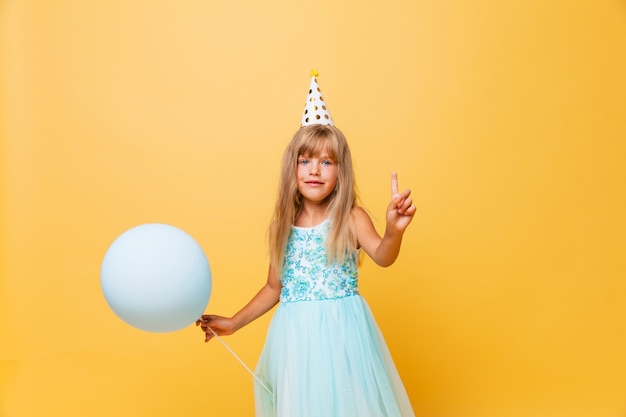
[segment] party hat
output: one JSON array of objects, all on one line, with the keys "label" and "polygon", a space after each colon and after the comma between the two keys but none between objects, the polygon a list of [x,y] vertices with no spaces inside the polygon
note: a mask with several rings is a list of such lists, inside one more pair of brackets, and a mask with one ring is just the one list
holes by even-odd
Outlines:
[{"label": "party hat", "polygon": [[301,127],[307,126],[313,124],[329,125],[334,126],[334,125],[326,104],[321,94],[321,91],[318,85],[316,78],[319,74],[315,70],[311,70],[311,79],[310,86],[301,123]]}]

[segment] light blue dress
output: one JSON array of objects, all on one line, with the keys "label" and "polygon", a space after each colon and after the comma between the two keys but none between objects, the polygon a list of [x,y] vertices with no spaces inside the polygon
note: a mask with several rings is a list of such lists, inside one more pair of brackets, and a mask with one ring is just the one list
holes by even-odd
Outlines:
[{"label": "light blue dress", "polygon": [[259,383],[255,381],[255,404],[257,417],[414,417],[408,397],[382,335],[368,306],[358,292],[357,251],[348,254],[344,263],[327,265],[325,240],[332,222],[328,219],[318,226],[307,228],[293,226],[288,241],[281,277],[282,287],[279,305],[272,319],[261,356],[255,372],[272,394],[268,393]]}]

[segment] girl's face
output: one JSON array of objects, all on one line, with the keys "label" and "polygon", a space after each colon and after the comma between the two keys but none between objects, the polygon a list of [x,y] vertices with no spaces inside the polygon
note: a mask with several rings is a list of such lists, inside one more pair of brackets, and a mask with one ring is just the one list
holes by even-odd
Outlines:
[{"label": "girl's face", "polygon": [[319,155],[312,156],[310,155],[299,155],[297,162],[297,186],[298,190],[302,195],[305,201],[316,203],[322,203],[334,190],[337,182],[338,174],[337,164],[328,154],[327,150],[323,149]]}]

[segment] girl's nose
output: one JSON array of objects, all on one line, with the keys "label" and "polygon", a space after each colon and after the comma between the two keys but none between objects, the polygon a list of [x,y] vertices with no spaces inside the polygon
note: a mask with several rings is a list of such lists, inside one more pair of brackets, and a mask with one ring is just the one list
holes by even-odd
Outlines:
[{"label": "girl's nose", "polygon": [[319,165],[314,163],[311,164],[310,174],[313,175],[319,175],[320,171],[319,170]]}]

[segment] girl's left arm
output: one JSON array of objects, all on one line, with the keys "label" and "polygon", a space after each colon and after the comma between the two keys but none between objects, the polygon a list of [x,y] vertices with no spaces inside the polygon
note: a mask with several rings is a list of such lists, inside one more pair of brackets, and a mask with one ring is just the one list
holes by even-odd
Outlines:
[{"label": "girl's left arm", "polygon": [[410,190],[406,190],[401,193],[398,192],[398,186],[397,175],[394,171],[392,175],[391,185],[392,197],[391,201],[387,208],[386,219],[386,228],[383,237],[378,234],[368,214],[361,208],[355,208],[353,212],[358,242],[365,252],[379,265],[384,267],[389,266],[394,263],[398,256],[404,232],[410,223],[416,211],[416,208],[410,196]]}]

